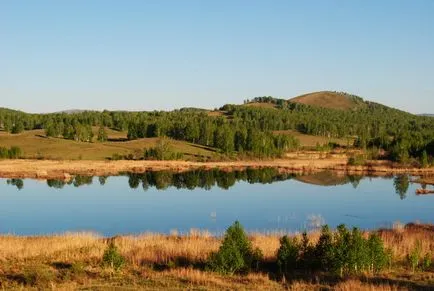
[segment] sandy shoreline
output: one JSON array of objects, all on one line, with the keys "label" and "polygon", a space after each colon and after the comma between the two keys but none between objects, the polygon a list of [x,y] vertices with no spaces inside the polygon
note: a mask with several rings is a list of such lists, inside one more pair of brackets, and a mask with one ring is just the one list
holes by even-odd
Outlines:
[{"label": "sandy shoreline", "polygon": [[405,173],[422,176],[434,176],[434,168],[423,169],[415,168],[403,168],[386,161],[373,161],[364,166],[348,166],[346,159],[288,159],[245,161],[203,162],[175,161],[94,161],[84,160],[76,161],[64,160],[60,161],[50,160],[31,160],[27,159],[19,160],[0,160],[0,177],[5,178],[25,178],[48,179],[68,179],[74,175],[104,176],[117,175],[123,172],[132,172],[139,173],[148,171],[171,170],[177,172],[181,172],[200,168],[207,169],[211,169],[216,168],[228,171],[235,170],[241,170],[249,167],[258,168],[273,167],[282,172],[291,172],[295,173],[308,172],[315,172],[329,170],[343,173],[356,174],[367,174],[383,176],[400,173]]}]

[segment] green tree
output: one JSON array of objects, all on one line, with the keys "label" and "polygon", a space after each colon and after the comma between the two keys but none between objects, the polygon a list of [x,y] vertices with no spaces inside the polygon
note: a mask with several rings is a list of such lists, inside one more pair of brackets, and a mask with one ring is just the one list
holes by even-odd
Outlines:
[{"label": "green tree", "polygon": [[16,121],[12,128],[11,132],[12,134],[16,134],[20,133],[24,131],[24,125],[22,121],[20,120],[18,121]]},{"label": "green tree", "polygon": [[426,168],[429,167],[429,163],[428,156],[426,151],[425,149],[422,153],[421,160],[421,164],[422,168]]},{"label": "green tree", "polygon": [[112,241],[104,252],[103,257],[103,264],[104,266],[113,268],[115,270],[119,270],[123,267],[125,263],[125,259],[120,253],[113,241]]},{"label": "green tree", "polygon": [[299,257],[300,247],[298,242],[296,238],[291,239],[287,236],[283,236],[280,240],[280,247],[277,253],[277,262],[280,272],[285,273],[292,270],[296,269]]},{"label": "green tree", "polygon": [[254,250],[243,228],[237,220],[233,225],[228,228],[226,232],[222,243],[218,251],[218,252],[212,254],[208,263],[211,270],[224,274],[247,273],[254,265],[258,263],[262,255],[258,249]]},{"label": "green tree", "polygon": [[410,182],[409,180],[409,176],[407,175],[399,175],[394,178],[394,185],[396,193],[400,196],[401,200],[404,199],[405,199],[407,191],[408,191]]},{"label": "green tree", "polygon": [[107,133],[104,126],[100,126],[98,132],[97,140],[100,142],[106,142],[108,139]]},{"label": "green tree", "polygon": [[322,227],[321,234],[315,248],[316,268],[322,270],[329,271],[333,268],[334,260],[334,252],[333,237],[329,227],[326,225]]},{"label": "green tree", "polygon": [[380,237],[376,233],[372,233],[369,237],[367,242],[368,252],[368,269],[373,273],[375,273],[381,271],[387,264],[388,260],[388,256],[386,251],[384,247],[384,244]]}]

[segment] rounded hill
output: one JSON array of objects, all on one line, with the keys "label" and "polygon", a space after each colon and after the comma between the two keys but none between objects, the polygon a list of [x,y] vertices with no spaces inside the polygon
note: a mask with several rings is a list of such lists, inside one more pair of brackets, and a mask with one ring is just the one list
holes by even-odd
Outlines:
[{"label": "rounded hill", "polygon": [[299,103],[312,106],[324,107],[325,108],[343,110],[355,110],[367,106],[363,99],[357,96],[342,92],[322,91],[305,94],[291,99],[290,98],[289,102]]}]

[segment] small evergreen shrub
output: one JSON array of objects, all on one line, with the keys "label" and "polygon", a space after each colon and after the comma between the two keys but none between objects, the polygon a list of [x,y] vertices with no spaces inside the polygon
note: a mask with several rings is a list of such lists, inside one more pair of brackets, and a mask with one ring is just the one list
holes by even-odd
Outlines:
[{"label": "small evergreen shrub", "polygon": [[218,251],[212,254],[209,260],[208,265],[210,269],[216,272],[229,275],[236,274],[244,274],[250,271],[253,267],[257,268],[259,263],[262,258],[262,252],[258,249],[253,249],[251,244],[241,224],[237,220],[233,225],[228,228],[226,232],[222,243]]},{"label": "small evergreen shrub", "polygon": [[280,272],[283,273],[296,269],[300,248],[299,244],[296,238],[292,238],[292,239],[287,236],[283,236],[280,240],[280,247],[277,254],[277,262]]},{"label": "small evergreen shrub", "polygon": [[321,270],[328,271],[332,268],[334,261],[334,252],[333,237],[329,227],[326,225],[322,227],[322,228],[320,237],[315,248],[315,256],[316,260],[315,265],[316,268]]},{"label": "small evergreen shrub", "polygon": [[316,245],[311,245],[305,232],[300,243],[295,238],[291,239],[286,236],[280,239],[281,244],[277,254],[277,264],[281,272],[284,273],[295,270],[333,272],[342,276],[346,275],[359,274],[365,272],[375,273],[384,269],[390,260],[390,257],[384,247],[383,240],[376,234],[371,234],[369,238],[365,238],[360,230],[354,227],[351,232],[343,225],[339,225],[334,235],[327,226],[323,226],[320,237]]},{"label": "small evergreen shrub", "polygon": [[368,264],[368,268],[371,273],[375,273],[380,271],[385,268],[390,260],[390,254],[385,250],[383,241],[375,232],[369,236],[367,243],[368,258],[367,256]]},{"label": "small evergreen shrub", "polygon": [[125,259],[124,258],[120,253],[114,243],[115,242],[111,242],[108,247],[105,251],[103,255],[103,264],[104,266],[113,268],[115,270],[119,270],[123,267],[125,263]]}]

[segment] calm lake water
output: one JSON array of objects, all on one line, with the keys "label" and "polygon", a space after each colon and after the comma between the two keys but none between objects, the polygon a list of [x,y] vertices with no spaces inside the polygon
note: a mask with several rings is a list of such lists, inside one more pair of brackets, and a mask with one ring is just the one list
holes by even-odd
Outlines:
[{"label": "calm lake water", "polygon": [[325,222],[333,227],[341,223],[366,229],[391,226],[395,222],[434,222],[434,195],[416,195],[414,191],[422,185],[410,183],[412,177],[402,176],[379,178],[348,176],[337,176],[329,172],[303,176],[280,174],[273,169],[229,173],[218,171],[195,171],[182,174],[175,174],[168,172],[148,172],[144,174],[126,174],[122,176],[89,178],[79,176],[69,183],[54,180],[42,181],[28,179],[22,180],[0,179],[0,232],[21,235],[33,235],[59,233],[70,231],[92,231],[106,236],[152,232],[170,233],[173,229],[183,234],[193,228],[206,230],[219,234],[235,220],[239,220],[247,230],[264,232],[275,231],[293,232],[312,229]]}]

